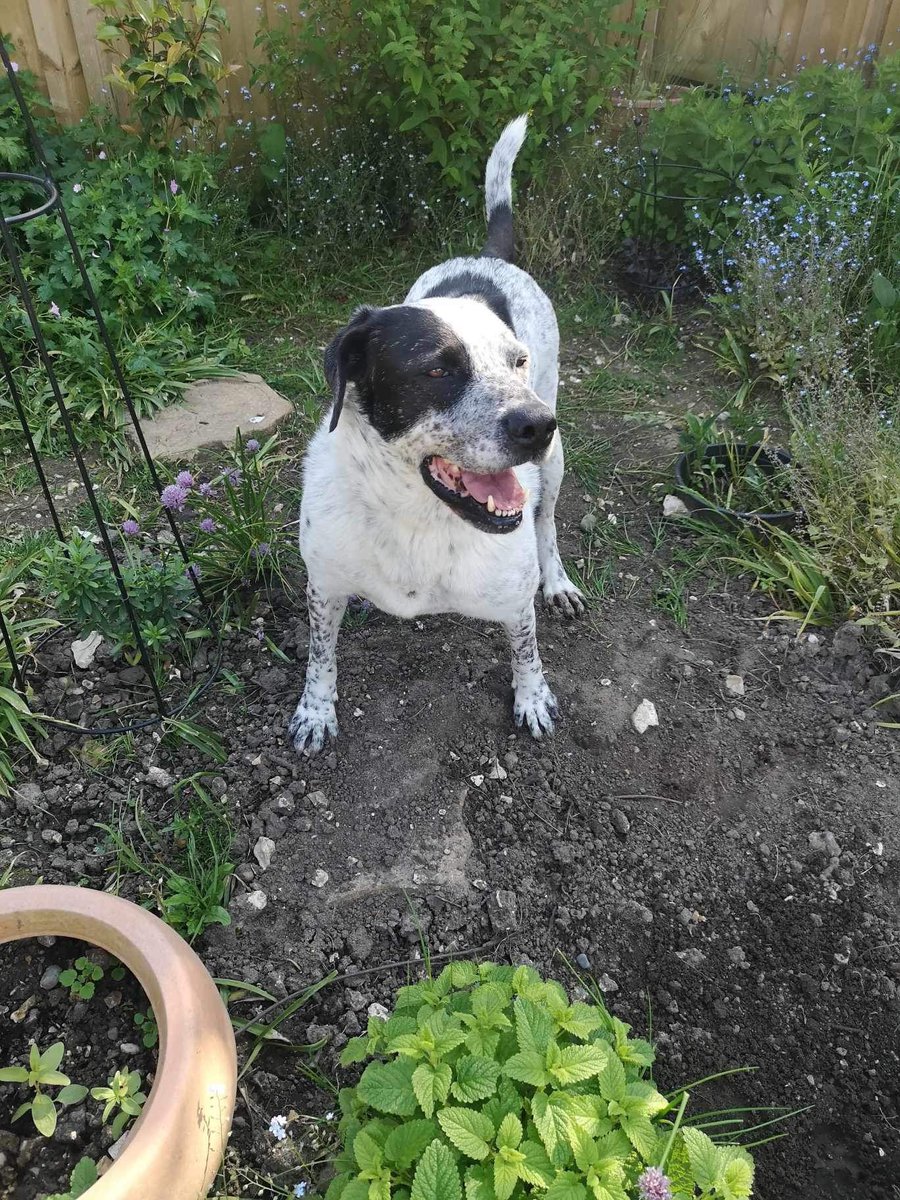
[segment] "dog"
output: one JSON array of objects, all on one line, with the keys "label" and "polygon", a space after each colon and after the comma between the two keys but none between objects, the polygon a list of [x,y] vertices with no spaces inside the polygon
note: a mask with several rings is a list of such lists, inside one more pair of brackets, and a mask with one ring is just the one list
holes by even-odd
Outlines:
[{"label": "dog", "polygon": [[555,507],[565,467],[556,416],[559,335],[553,305],[533,279],[513,264],[512,169],[526,134],[527,116],[520,116],[504,129],[485,168],[487,238],[480,256],[451,259],[423,273],[400,305],[358,308],[325,350],[324,365],[333,400],[305,455],[299,529],[300,550],[308,572],[309,655],[304,691],[288,728],[296,751],[313,755],[338,733],[336,643],[348,597],[356,594],[398,618],[449,612],[503,624],[510,638],[515,722],[537,738],[553,732],[559,706],[544,676],[537,644],[534,599],[539,586],[548,605],[569,617],[584,613],[583,597],[565,572],[557,546]]}]

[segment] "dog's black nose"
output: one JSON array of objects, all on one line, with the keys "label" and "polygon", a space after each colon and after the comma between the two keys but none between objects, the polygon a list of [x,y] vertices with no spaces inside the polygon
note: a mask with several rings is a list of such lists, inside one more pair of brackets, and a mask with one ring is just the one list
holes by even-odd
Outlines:
[{"label": "dog's black nose", "polygon": [[516,449],[532,454],[540,453],[549,446],[558,424],[555,418],[544,405],[531,405],[512,410],[503,416],[502,423],[510,444]]}]

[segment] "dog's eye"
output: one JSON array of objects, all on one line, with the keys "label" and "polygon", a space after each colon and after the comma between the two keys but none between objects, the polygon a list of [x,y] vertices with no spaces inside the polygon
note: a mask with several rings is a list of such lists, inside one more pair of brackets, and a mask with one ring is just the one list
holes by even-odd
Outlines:
[{"label": "dog's eye", "polygon": [[527,365],[528,359],[526,355],[522,355],[517,358],[515,366],[516,365],[517,370],[523,368]]},{"label": "dog's eye", "polygon": [[426,373],[428,377],[437,379],[445,377],[448,373],[444,368],[436,367],[427,371]]}]

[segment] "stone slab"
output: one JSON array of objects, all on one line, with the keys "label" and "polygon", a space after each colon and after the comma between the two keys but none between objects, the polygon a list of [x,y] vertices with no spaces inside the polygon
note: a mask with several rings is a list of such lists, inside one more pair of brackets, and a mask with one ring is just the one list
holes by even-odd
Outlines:
[{"label": "stone slab", "polygon": [[293,412],[292,405],[255,374],[243,373],[229,378],[213,378],[191,385],[185,392],[183,401],[141,421],[141,426],[153,459],[181,462],[192,458],[201,448],[233,444],[237,429],[245,436],[261,440],[275,429],[279,423]]}]

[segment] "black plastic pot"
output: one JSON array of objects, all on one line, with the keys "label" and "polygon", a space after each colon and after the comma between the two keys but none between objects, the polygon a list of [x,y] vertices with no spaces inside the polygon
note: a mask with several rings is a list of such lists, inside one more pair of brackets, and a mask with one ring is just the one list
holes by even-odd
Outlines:
[{"label": "black plastic pot", "polygon": [[[786,531],[793,530],[803,514],[796,510],[781,510],[773,512],[742,512],[721,507],[703,497],[692,487],[693,469],[698,460],[696,453],[682,453],[675,463],[676,491],[692,514],[703,521],[721,528],[738,529],[748,526],[774,527]],[[738,443],[730,445],[719,443],[706,446],[702,455],[703,462],[727,465],[736,459],[741,465],[755,459],[755,464],[762,473],[770,476],[791,464],[791,454],[781,449]]]}]

